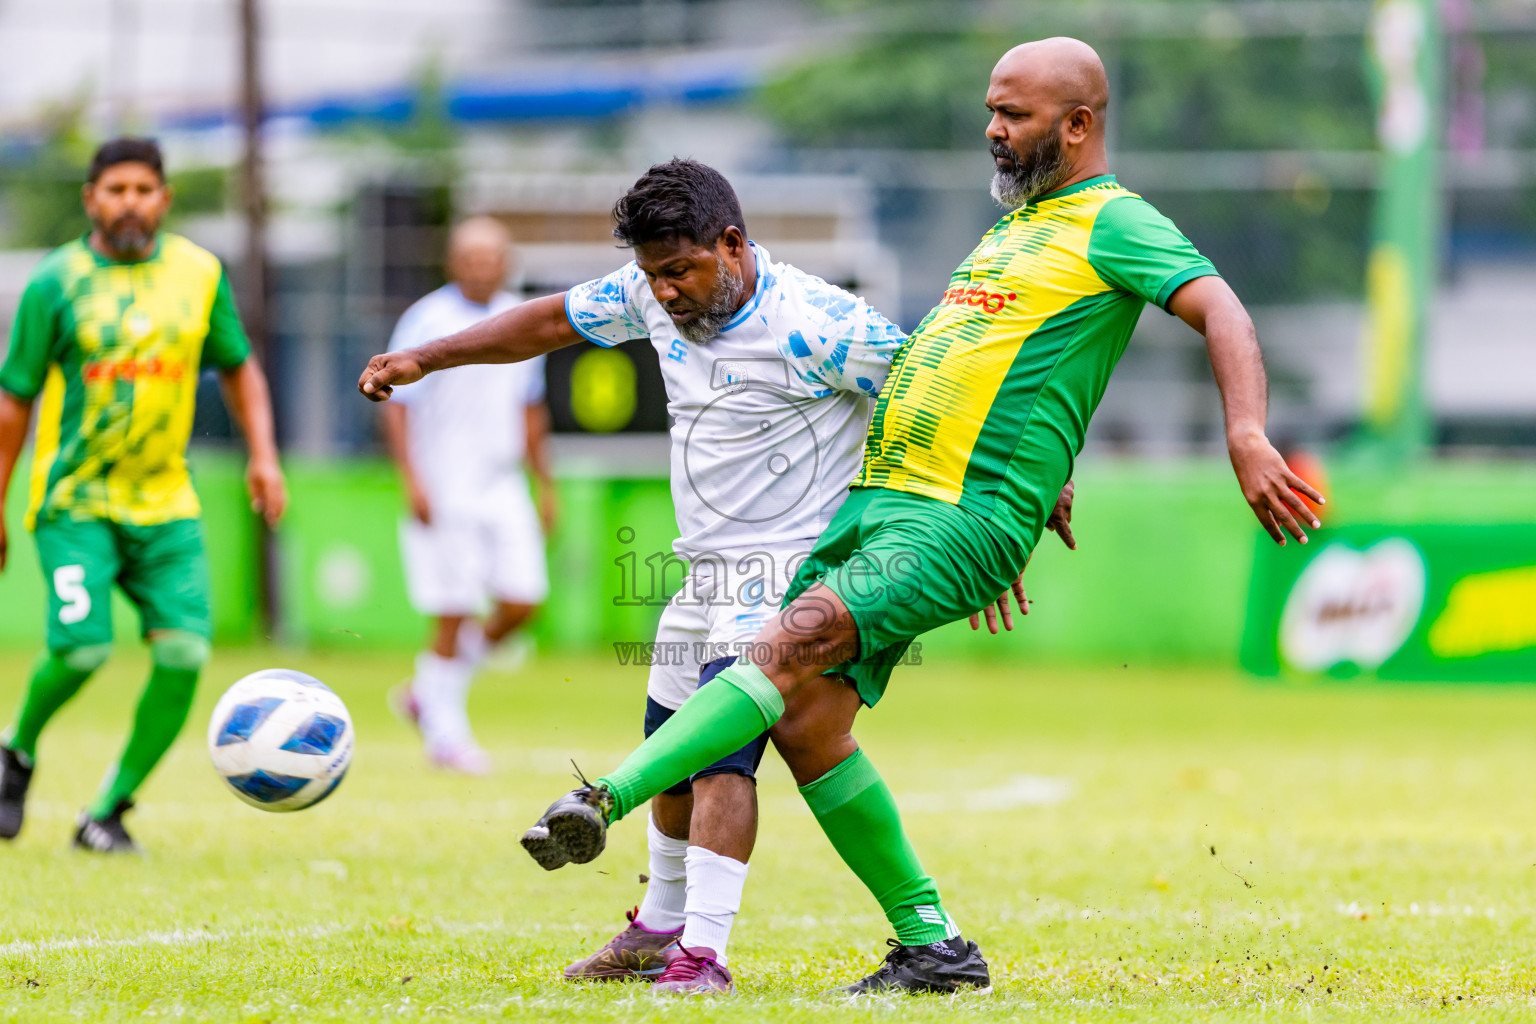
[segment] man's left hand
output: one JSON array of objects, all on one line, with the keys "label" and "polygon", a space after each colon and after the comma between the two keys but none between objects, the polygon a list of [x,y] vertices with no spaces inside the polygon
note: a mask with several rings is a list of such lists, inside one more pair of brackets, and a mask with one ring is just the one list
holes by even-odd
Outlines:
[{"label": "man's left hand", "polygon": [[1326,502],[1321,493],[1290,470],[1282,457],[1263,435],[1255,433],[1229,439],[1229,455],[1243,495],[1264,529],[1279,546],[1286,545],[1285,533],[1289,533],[1304,545],[1309,540],[1301,524],[1320,529],[1321,522],[1303,500],[1303,495],[1320,506]]},{"label": "man's left hand", "polygon": [[287,503],[286,483],[281,468],[275,460],[252,460],[247,467],[246,482],[251,499],[252,510],[262,516],[269,528],[275,527],[283,516]]}]

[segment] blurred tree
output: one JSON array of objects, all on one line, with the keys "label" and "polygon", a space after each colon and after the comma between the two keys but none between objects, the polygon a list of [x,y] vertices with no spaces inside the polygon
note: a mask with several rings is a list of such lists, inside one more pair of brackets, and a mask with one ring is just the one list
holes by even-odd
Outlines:
[{"label": "blurred tree", "polygon": [[[1293,149],[1361,149],[1373,145],[1371,102],[1361,70],[1363,40],[1353,37],[1162,38],[1097,40],[1099,46],[1114,85],[1113,129],[1119,148],[1188,150]],[[926,149],[974,146],[987,120],[983,99],[990,67],[1013,43],[1044,34],[1041,25],[1014,31],[974,17],[953,18],[944,26],[909,10],[905,22],[858,39],[850,48],[788,65],[772,76],[759,94],[763,110],[792,144],[822,146],[882,146]]]},{"label": "blurred tree", "polygon": [[38,119],[40,127],[35,141],[14,141],[0,150],[0,201],[3,205],[3,240],[6,245],[19,248],[43,248],[56,246],[81,233],[83,221],[80,202],[80,186],[95,145],[84,129],[84,112],[88,98],[82,94],[68,101],[46,108]]}]

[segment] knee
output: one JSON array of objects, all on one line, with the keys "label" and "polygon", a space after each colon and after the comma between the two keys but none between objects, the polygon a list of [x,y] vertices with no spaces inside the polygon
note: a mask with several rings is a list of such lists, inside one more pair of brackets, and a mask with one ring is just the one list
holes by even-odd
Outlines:
[{"label": "knee", "polygon": [[718,801],[733,801],[754,794],[756,789],[756,780],[742,771],[724,771],[692,779],[692,786],[695,803]]},{"label": "knee", "polygon": [[152,638],[150,646],[152,659],[157,666],[188,671],[199,671],[207,661],[211,652],[211,645],[207,639],[195,633],[183,630],[169,630],[157,634]]},{"label": "knee", "polygon": [[662,834],[670,838],[686,840],[689,836],[691,818],[693,807],[693,798],[691,794],[673,794],[661,793],[652,799],[651,810],[652,817],[657,828]]},{"label": "knee", "polygon": [[800,755],[823,748],[840,733],[847,731],[835,728],[829,729],[827,723],[810,714],[796,713],[792,707],[774,726],[769,734],[775,747],[786,761],[792,763]]},{"label": "knee", "polygon": [[60,660],[71,670],[88,673],[94,672],[104,664],[110,655],[112,648],[112,644],[97,644],[52,651],[52,655]]}]

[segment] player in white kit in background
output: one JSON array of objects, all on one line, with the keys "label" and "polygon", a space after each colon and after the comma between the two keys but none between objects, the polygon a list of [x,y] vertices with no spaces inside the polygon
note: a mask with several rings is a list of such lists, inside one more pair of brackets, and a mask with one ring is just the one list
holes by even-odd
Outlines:
[{"label": "player in white kit in background", "polygon": [[[542,358],[518,363],[450,370],[399,390],[383,411],[385,435],[408,499],[408,513],[401,522],[400,543],[410,600],[417,611],[433,618],[429,647],[417,656],[415,677],[391,695],[395,708],[419,727],[432,764],[470,774],[487,774],[491,760],[475,740],[466,708],[472,678],[488,651],[529,620],[549,593],[543,535],[553,525],[554,501],[546,453],[547,418]],[[474,218],[457,225],[450,238],[446,269],[450,282],[412,305],[402,316],[391,339],[391,350],[410,348],[456,332],[516,306],[519,300],[502,289],[509,267],[511,239],[503,225],[489,218]],[[536,512],[524,468],[537,480],[540,499]]]},{"label": "player in white kit in background", "polygon": [[[673,550],[689,563],[689,578],[662,614],[648,685],[645,731],[651,733],[729,661],[777,609],[788,580],[844,499],[861,461],[868,417],[904,334],[859,298],[772,258],[764,248],[747,240],[739,202],[723,175],[694,161],[676,160],[651,168],[616,205],[617,236],[635,249],[636,260],[608,276],[526,304],[472,329],[417,350],[373,357],[359,384],[375,400],[388,396],[388,385],[466,364],[525,359],[583,340],[606,346],[648,338],[658,353],[671,419],[671,486],[680,536]],[[739,907],[757,827],[755,772],[767,742],[766,735],[655,799],[648,831],[650,864],[647,894],[628,927],[599,951],[565,969],[569,980],[647,979],[662,993],[729,992],[726,946]]]}]

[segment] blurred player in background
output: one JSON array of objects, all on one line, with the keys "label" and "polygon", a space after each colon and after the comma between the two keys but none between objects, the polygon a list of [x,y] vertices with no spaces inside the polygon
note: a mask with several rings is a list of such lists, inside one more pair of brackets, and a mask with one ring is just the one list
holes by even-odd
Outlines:
[{"label": "blurred player in background", "polygon": [[[103,853],[137,851],[122,822],[133,795],[171,744],[185,721],[210,644],[209,569],[199,517],[201,510],[184,462],[201,368],[217,369],[227,405],[251,451],[246,479],[254,508],[275,526],[287,503],[284,480],[278,463],[268,385],[239,322],[226,274],[217,258],[180,236],[158,230],[171,202],[159,148],[152,140],[123,138],[106,143],[96,152],[82,193],[92,232],[51,252],[33,273],[22,296],[0,377],[0,510],[21,449],[34,400],[41,396],[27,517],[48,587],[47,648],[35,664],[23,701],[0,746],[0,838],[18,835],[42,729],[106,659],[112,642],[111,589],[116,583],[137,608],[153,664],[126,746],[90,807],[79,818],[74,845]],[[0,569],[4,566],[7,536],[0,516]]]},{"label": "blurred player in background", "polygon": [[[433,618],[429,648],[417,656],[415,677],[392,694],[396,709],[419,726],[432,764],[470,774],[487,774],[491,761],[473,737],[466,708],[471,679],[488,651],[529,620],[548,593],[544,535],[554,524],[555,504],[547,454],[548,411],[544,401],[543,359],[514,364],[457,368],[400,390],[382,413],[388,448],[400,472],[410,508],[399,535],[410,600],[419,612]],[[457,225],[450,238],[446,260],[449,283],[416,302],[403,315],[390,342],[392,350],[407,349],[456,332],[518,305],[518,300],[502,288],[508,274],[512,240],[503,225],[491,218],[474,218]],[[539,503],[536,512],[525,474],[525,465],[538,482]]]}]

